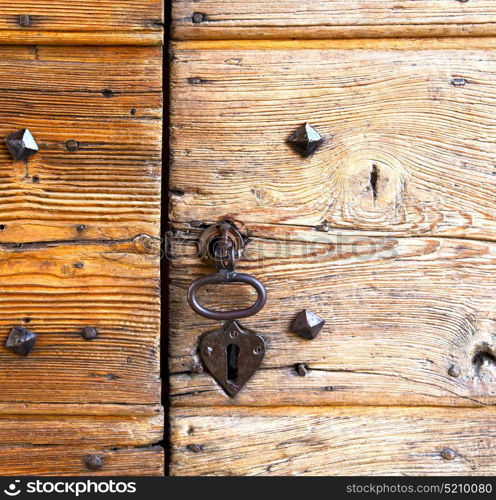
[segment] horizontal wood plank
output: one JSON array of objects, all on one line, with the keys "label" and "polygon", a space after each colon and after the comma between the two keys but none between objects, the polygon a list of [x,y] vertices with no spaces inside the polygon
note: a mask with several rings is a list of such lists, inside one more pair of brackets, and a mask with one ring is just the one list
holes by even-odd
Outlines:
[{"label": "horizontal wood plank", "polygon": [[[23,246],[3,244],[0,249],[0,402],[61,403],[97,403],[156,404],[160,401],[159,356],[159,242],[151,237],[141,236],[128,241],[114,242],[88,242],[59,244],[39,243]],[[3,347],[10,330],[15,325],[24,326],[37,335],[36,345],[27,358],[19,357]],[[80,332],[86,326],[95,326],[100,333],[96,340],[85,341]]]},{"label": "horizontal wood plank", "polygon": [[388,37],[419,36],[496,35],[496,7],[492,0],[480,0],[472,2],[445,0],[321,0],[317,2],[310,0],[283,0],[276,2],[264,2],[257,0],[176,0],[173,4],[173,36],[177,39],[224,39],[263,38],[267,39],[288,38],[342,38],[383,36]]},{"label": "horizontal wood plank", "polygon": [[[74,447],[48,446],[19,446],[17,447],[0,447],[0,475],[5,476],[124,476],[162,476],[164,469],[164,452],[160,446],[138,448],[108,449],[88,446]],[[85,464],[87,457],[95,454],[102,459],[102,468],[98,470],[89,470]]]},{"label": "horizontal wood plank", "polygon": [[[424,235],[494,239],[496,235],[494,144],[496,140],[492,104],[496,96],[493,76],[496,72],[496,50],[453,49],[393,50],[368,48],[353,50],[308,48],[303,50],[276,49],[278,43],[262,52],[233,46],[222,50],[194,49],[187,43],[175,45],[172,67],[171,138],[172,160],[171,182],[172,196],[171,219],[184,222],[194,220],[209,222],[228,216],[248,223],[271,223],[316,226],[326,223],[331,229],[363,231],[367,234]],[[310,158],[300,158],[285,141],[298,126],[309,121],[325,139],[323,146]]]},{"label": "horizontal wood plank", "polygon": [[473,409],[433,408],[336,408],[281,408],[277,409],[247,408],[172,409],[172,444],[171,473],[176,476],[204,475],[209,476],[259,476],[393,475],[443,476],[466,475],[496,475],[495,437],[492,431],[496,422],[496,414],[493,408]]},{"label": "horizontal wood plank", "polygon": [[70,403],[48,403],[12,402],[4,403],[0,402],[0,415],[63,415],[78,416],[82,415],[89,416],[117,416],[121,417],[126,416],[141,417],[162,415],[162,408],[160,405],[144,404],[136,404],[118,403],[114,404]]},{"label": "horizontal wood plank", "polygon": [[12,415],[0,415],[0,447],[21,444],[25,446],[62,445],[77,446],[83,443],[87,446],[106,447],[140,446],[152,444],[161,441],[163,434],[163,415],[144,417],[82,416],[45,415],[45,416],[10,414]]},{"label": "horizontal wood plank", "polygon": [[161,44],[163,35],[163,0],[133,0],[124,2],[116,0],[90,0],[83,2],[75,0],[35,0],[28,5],[21,0],[14,0],[0,7],[0,43],[17,44],[59,44],[76,43],[114,45],[124,44],[149,45]]},{"label": "horizontal wood plank", "polygon": [[[213,271],[195,255],[199,229],[177,225],[171,243],[170,344],[171,401],[173,405],[197,406],[220,405],[268,406],[279,405],[437,405],[460,406],[493,405],[496,400],[495,287],[496,243],[444,238],[422,238],[366,237],[349,233],[343,236],[291,226],[248,225],[241,230],[252,235],[238,269],[258,277],[268,288],[268,301],[264,309],[253,317],[241,320],[241,324],[260,333],[267,341],[267,352],[259,370],[234,399],[229,398],[207,373],[195,373],[193,366],[198,363],[197,344],[199,335],[219,325],[193,313],[186,301],[187,288],[195,278]],[[239,309],[254,301],[252,292],[234,284],[227,287],[205,287],[201,300],[207,306],[216,309]],[[302,339],[291,331],[292,322],[302,309],[310,309],[327,321],[322,331],[313,341]],[[299,363],[306,366],[307,374],[299,377],[296,367]],[[452,376],[452,365],[457,374]]]},{"label": "horizontal wood plank", "polygon": [[[122,239],[142,234],[159,235],[160,210],[161,128],[161,51],[155,48],[121,47],[66,47],[12,48],[4,49],[5,57],[0,60],[0,138],[22,128],[30,128],[41,150],[26,164],[13,162],[5,145],[0,146],[0,242],[22,242],[85,239]],[[76,141],[76,149],[67,146],[68,141]]]}]

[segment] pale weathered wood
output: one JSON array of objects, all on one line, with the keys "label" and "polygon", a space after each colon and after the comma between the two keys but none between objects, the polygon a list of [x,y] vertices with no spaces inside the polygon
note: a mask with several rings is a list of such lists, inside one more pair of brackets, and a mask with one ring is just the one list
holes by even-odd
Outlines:
[{"label": "pale weathered wood", "polygon": [[[54,47],[26,48],[5,48],[5,57],[0,58],[0,138],[20,128],[30,128],[41,149],[26,165],[13,162],[5,145],[0,146],[0,242],[15,242],[84,239],[116,239],[131,238],[141,233],[159,236],[161,147],[161,53],[158,48]],[[79,151],[67,151],[65,143],[70,140],[79,141]]]},{"label": "pale weathered wood", "polygon": [[[496,51],[490,50],[382,50],[297,50],[278,49],[275,41],[273,48],[262,51],[245,49],[197,50],[175,45],[172,67],[172,161],[171,186],[173,190],[171,218],[180,221],[198,220],[209,222],[228,215],[248,223],[279,223],[315,226],[325,221],[333,228],[365,231],[369,234],[424,235],[493,239],[496,235],[494,144],[496,140],[492,101],[496,96],[493,83],[496,72]],[[313,158],[301,159],[285,142],[292,131],[307,120],[327,139]],[[378,174],[375,190],[370,186],[374,164]]]},{"label": "pale weathered wood", "polygon": [[[257,0],[177,0],[172,3],[173,23],[173,36],[178,39],[217,39],[264,38],[268,39],[287,38],[323,38],[330,37],[343,38],[384,36],[389,37],[413,36],[496,35],[496,7],[493,0],[481,0],[468,2],[448,0],[284,0],[269,2]],[[204,14],[200,22],[192,22],[194,12]]]},{"label": "pale weathered wood", "polygon": [[[160,401],[159,357],[159,244],[156,239],[143,235],[127,241],[117,242],[88,242],[57,244],[38,243],[17,247],[13,245],[0,247],[0,345],[3,345],[12,326],[23,325],[38,335],[35,347],[28,357],[22,358],[1,347],[0,352],[0,401],[5,402],[103,403],[156,404]],[[99,331],[99,337],[91,341],[83,340],[80,330],[85,326],[95,326]]]},{"label": "pale weathered wood", "polygon": [[[161,43],[163,35],[163,0],[134,0],[130,1],[108,0],[90,0],[82,2],[78,0],[33,0],[27,4],[22,0],[14,0],[0,4],[0,43],[17,44],[62,44],[127,45],[156,45]],[[29,15],[29,26],[22,26],[19,21],[20,15]]]},{"label": "pale weathered wood", "polygon": [[[496,400],[495,338],[496,300],[495,293],[496,243],[457,239],[370,237],[325,233],[297,227],[248,224],[243,230],[253,235],[238,269],[258,277],[268,288],[268,303],[255,317],[241,320],[241,324],[261,333],[267,341],[267,351],[261,368],[234,399],[228,398],[209,375],[192,373],[191,368],[197,361],[197,336],[219,324],[194,314],[186,302],[187,287],[197,276],[213,271],[194,255],[198,230],[179,225],[171,245],[170,336],[171,404],[188,406],[219,405],[247,405],[252,406],[328,404],[442,405],[467,406],[494,404]],[[206,287],[202,301],[210,307],[236,309],[254,301],[253,295],[245,288],[232,285],[227,295],[224,287]],[[291,324],[298,312],[306,308],[318,314],[328,322],[315,340],[307,341],[291,333]],[[308,365],[308,375],[297,376],[295,368],[300,362]],[[459,377],[449,376],[448,371],[452,364],[460,369]]]},{"label": "pale weathered wood", "polygon": [[[172,446],[171,473],[176,476],[207,475],[214,476],[239,475],[243,476],[266,475],[292,475],[296,476],[329,475],[496,475],[495,437],[492,430],[496,424],[496,414],[493,408],[475,409],[423,408],[335,408],[230,409],[226,408],[192,409],[172,409]],[[453,449],[455,456],[451,461],[442,457],[443,449]]]},{"label": "pale weathered wood", "polygon": [[[75,447],[47,446],[21,447],[0,447],[0,475],[5,476],[79,476],[163,476],[164,462],[164,453],[162,448],[157,446],[151,447],[120,449],[105,449],[87,446]],[[85,456],[94,454],[101,456],[104,466],[99,470],[89,470],[85,465]]]},{"label": "pale weathered wood", "polygon": [[87,446],[109,447],[114,446],[143,446],[161,441],[163,434],[163,414],[150,417],[129,417],[95,416],[47,415],[43,416],[11,414],[12,415],[0,415],[0,442],[2,446],[9,446],[19,444],[25,446],[58,445],[77,446],[83,443]]}]

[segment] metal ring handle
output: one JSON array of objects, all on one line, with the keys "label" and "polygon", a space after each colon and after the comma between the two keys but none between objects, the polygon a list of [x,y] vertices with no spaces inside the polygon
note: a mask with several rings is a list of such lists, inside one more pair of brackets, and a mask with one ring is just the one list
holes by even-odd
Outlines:
[{"label": "metal ring handle", "polygon": [[[215,320],[232,320],[249,317],[260,311],[265,305],[267,298],[267,294],[265,286],[257,279],[251,275],[234,272],[228,272],[221,270],[220,272],[207,276],[199,278],[190,285],[187,296],[188,303],[195,312],[207,318]],[[251,307],[245,309],[230,311],[218,311],[207,309],[200,304],[197,297],[198,290],[205,285],[210,284],[226,283],[228,282],[245,283],[251,285],[256,291],[258,295],[257,299]]]}]

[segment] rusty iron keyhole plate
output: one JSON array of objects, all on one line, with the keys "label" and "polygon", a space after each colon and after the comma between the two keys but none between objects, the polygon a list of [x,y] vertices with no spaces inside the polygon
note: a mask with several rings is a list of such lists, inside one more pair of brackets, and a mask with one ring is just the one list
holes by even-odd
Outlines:
[{"label": "rusty iron keyhole plate", "polygon": [[264,358],[266,348],[264,338],[256,333],[245,330],[235,321],[226,321],[221,328],[204,333],[200,338],[199,345],[199,354],[204,366],[230,397],[234,397],[256,371]]}]

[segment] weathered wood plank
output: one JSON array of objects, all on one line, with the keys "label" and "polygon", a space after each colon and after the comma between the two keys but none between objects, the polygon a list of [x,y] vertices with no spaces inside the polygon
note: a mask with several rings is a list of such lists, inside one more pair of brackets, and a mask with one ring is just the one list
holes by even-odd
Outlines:
[{"label": "weathered wood plank", "polygon": [[65,416],[52,414],[44,416],[10,414],[12,415],[0,415],[0,443],[4,446],[10,446],[18,444],[25,446],[59,445],[76,446],[80,445],[84,442],[85,446],[107,447],[140,446],[156,443],[162,440],[163,432],[163,414],[150,417],[130,417],[126,418],[107,416]]},{"label": "weathered wood plank", "polygon": [[[0,242],[21,242],[83,239],[122,239],[142,234],[159,235],[160,209],[161,129],[161,53],[157,48],[74,47],[66,48],[44,47],[29,50],[13,47],[0,62],[0,138],[20,128],[30,128],[41,149],[26,165],[13,162],[4,143],[0,148]],[[80,148],[73,152],[66,147],[66,141],[77,141]]]},{"label": "weathered wood plank", "polygon": [[155,416],[163,414],[161,405],[143,404],[130,404],[124,403],[110,404],[100,403],[102,404],[82,403],[78,404],[74,403],[32,403],[28,402],[16,403],[12,402],[4,403],[0,402],[0,415],[63,415],[78,416],[82,415],[87,416],[110,416],[127,417],[131,416],[136,417]]},{"label": "weathered wood plank", "polygon": [[[104,449],[89,446],[79,447],[42,446],[34,447],[0,447],[0,475],[5,476],[72,476],[85,475],[107,476],[162,476],[164,468],[164,456],[163,449],[158,446],[153,447],[118,449]],[[85,465],[85,458],[89,455],[97,455],[102,458],[103,465],[100,470],[89,470]]]},{"label": "weathered wood plank", "polygon": [[173,37],[180,39],[303,38],[327,38],[423,36],[496,35],[496,7],[492,0],[482,0],[467,3],[448,0],[323,0],[317,2],[310,0],[283,0],[276,2],[265,2],[258,0],[177,0],[173,2]]},{"label": "weathered wood plank", "polygon": [[[496,475],[495,435],[492,431],[496,422],[496,414],[493,408],[469,409],[427,408],[355,408],[330,408],[280,408],[276,409],[246,408],[171,409],[172,445],[171,473],[176,476],[205,475],[214,476],[239,475],[243,476],[270,475],[320,476],[327,475]],[[453,450],[454,458],[450,460],[442,456],[445,449]]]},{"label": "weathered wood plank", "polygon": [[[116,242],[85,242],[59,245],[39,243],[17,247],[13,245],[0,247],[0,385],[0,402],[6,402],[155,404],[160,402],[159,355],[159,243],[151,237],[141,236],[128,241]],[[27,358],[19,357],[2,347],[13,325],[24,325],[38,336],[35,347]],[[99,337],[91,341],[83,340],[80,330],[85,326],[95,326],[99,331]]]},{"label": "weathered wood plank", "polygon": [[[61,43],[120,45],[118,44],[155,45],[161,43],[163,34],[163,0],[135,0],[122,2],[117,0],[90,0],[83,2],[75,0],[33,0],[28,6],[23,0],[14,0],[0,5],[0,43],[18,44],[47,43],[56,44]],[[29,20],[20,18],[20,16],[29,16]]]},{"label": "weathered wood plank", "polygon": [[[173,190],[171,219],[213,221],[228,215],[248,223],[277,223],[316,226],[325,222],[332,228],[362,230],[369,234],[426,235],[493,239],[496,235],[494,148],[496,136],[492,110],[495,94],[496,50],[375,50],[371,47],[361,50],[286,50],[290,45],[273,45],[262,52],[247,49],[197,50],[176,43],[172,68],[172,161],[171,186]],[[288,136],[305,121],[311,122],[327,141],[312,158],[302,159],[285,143]],[[375,170],[377,176],[373,187],[371,172]]]},{"label": "weathered wood plank", "polygon": [[[495,295],[496,243],[456,239],[371,237],[325,233],[298,227],[262,225],[248,225],[244,230],[253,234],[238,269],[258,277],[268,288],[268,303],[255,317],[241,320],[242,324],[262,334],[267,342],[267,351],[261,368],[234,399],[227,397],[209,375],[193,373],[190,368],[197,362],[197,338],[203,332],[213,329],[217,324],[193,313],[186,302],[187,287],[198,276],[212,271],[195,254],[198,230],[178,225],[172,244],[170,304],[170,363],[172,404],[189,406],[228,405],[254,406],[327,404],[378,405],[435,405],[466,406],[494,404],[496,395]],[[229,285],[229,294],[221,287],[207,287],[202,300],[210,307],[236,309],[253,301],[253,294],[243,287]],[[291,324],[297,314],[307,307],[326,320],[326,326],[316,339],[308,342],[291,332]],[[307,366],[307,376],[298,376],[295,368],[300,362]],[[458,377],[448,374],[452,364],[460,371]]]}]

